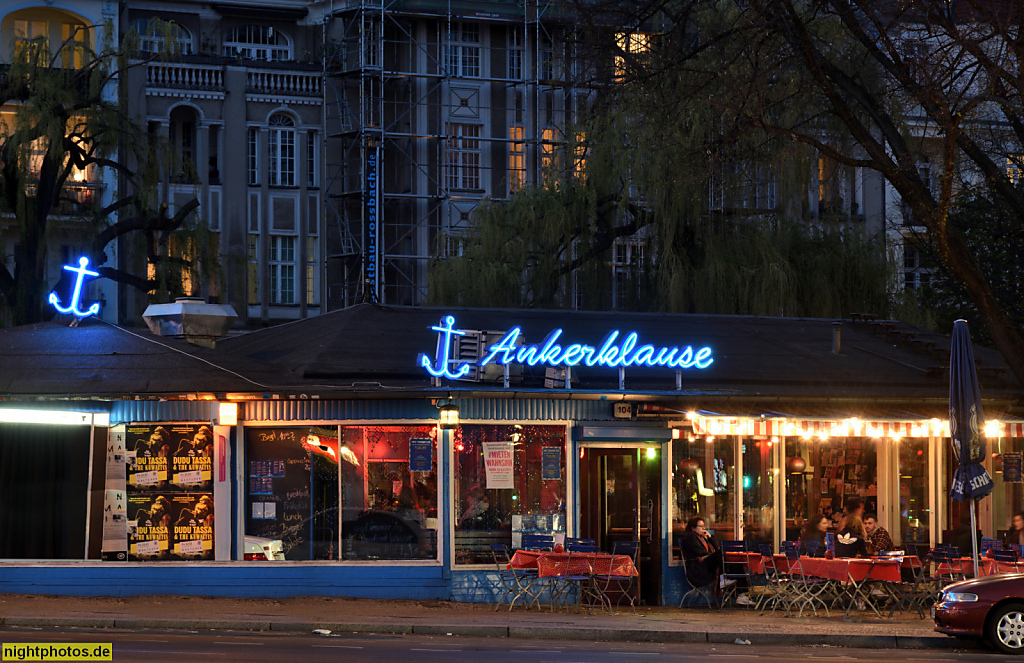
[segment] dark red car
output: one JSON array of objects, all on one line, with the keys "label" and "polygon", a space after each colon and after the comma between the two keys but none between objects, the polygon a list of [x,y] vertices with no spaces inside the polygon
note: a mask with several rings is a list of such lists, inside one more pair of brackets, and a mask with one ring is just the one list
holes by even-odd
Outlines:
[{"label": "dark red car", "polygon": [[958,637],[981,637],[998,651],[1008,654],[1024,654],[1024,572],[989,576],[957,582],[944,588],[931,610],[936,631]]}]

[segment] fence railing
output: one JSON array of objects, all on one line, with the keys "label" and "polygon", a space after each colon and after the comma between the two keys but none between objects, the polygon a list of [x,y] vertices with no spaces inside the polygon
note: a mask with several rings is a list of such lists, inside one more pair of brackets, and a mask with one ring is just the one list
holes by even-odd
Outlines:
[{"label": "fence railing", "polygon": [[276,94],[291,96],[321,96],[321,77],[319,72],[290,72],[255,70],[249,70],[247,74],[247,92],[253,93]]},{"label": "fence railing", "polygon": [[207,66],[191,64],[152,62],[147,65],[147,88],[183,88],[203,90],[223,90],[224,84],[223,69],[218,66]]}]

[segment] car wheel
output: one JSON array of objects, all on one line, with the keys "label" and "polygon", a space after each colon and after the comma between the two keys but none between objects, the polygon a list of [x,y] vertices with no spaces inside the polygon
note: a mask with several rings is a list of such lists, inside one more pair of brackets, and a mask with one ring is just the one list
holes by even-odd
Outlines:
[{"label": "car wheel", "polygon": [[1002,606],[993,612],[987,622],[986,629],[986,640],[997,650],[1006,654],[1024,654],[1024,605],[1018,604],[1011,604]]}]

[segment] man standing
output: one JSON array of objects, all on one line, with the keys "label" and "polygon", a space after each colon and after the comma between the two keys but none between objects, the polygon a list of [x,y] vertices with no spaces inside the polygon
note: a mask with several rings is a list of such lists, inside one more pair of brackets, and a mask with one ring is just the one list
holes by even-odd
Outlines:
[{"label": "man standing", "polygon": [[879,552],[894,549],[894,544],[889,534],[886,529],[878,524],[876,514],[872,513],[865,513],[863,520],[868,537],[868,550],[871,555],[877,555]]}]

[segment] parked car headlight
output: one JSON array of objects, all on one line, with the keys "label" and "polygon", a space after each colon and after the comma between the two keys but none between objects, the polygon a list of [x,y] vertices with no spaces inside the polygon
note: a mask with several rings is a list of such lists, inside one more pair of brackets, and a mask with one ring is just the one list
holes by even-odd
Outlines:
[{"label": "parked car headlight", "polygon": [[978,595],[973,593],[968,593],[946,592],[943,597],[943,602],[974,602],[978,601]]}]

